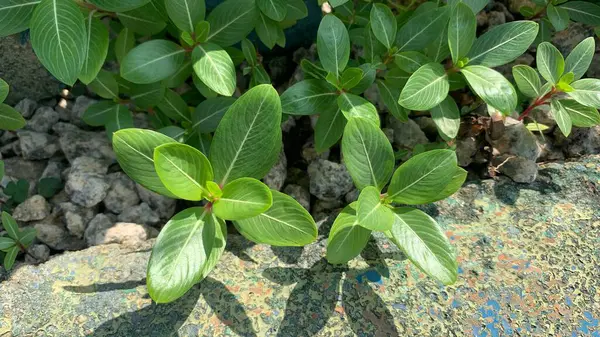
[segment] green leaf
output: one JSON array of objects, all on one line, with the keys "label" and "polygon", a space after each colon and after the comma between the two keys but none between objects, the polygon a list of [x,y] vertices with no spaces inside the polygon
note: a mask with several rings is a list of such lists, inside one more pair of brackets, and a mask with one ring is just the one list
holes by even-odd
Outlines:
[{"label": "green leaf", "polygon": [[311,215],[295,200],[291,197],[272,189],[272,205],[268,210],[261,214],[254,217],[235,221],[234,225],[242,235],[253,242],[275,246],[303,246],[312,242],[317,238],[317,227]]},{"label": "green leaf", "polygon": [[556,31],[561,31],[567,28],[569,24],[569,12],[565,9],[561,7],[557,7],[551,4],[548,4],[546,11],[549,20],[553,26]]},{"label": "green leaf", "polygon": [[167,79],[165,81],[166,86],[169,88],[178,88],[187,81],[193,72],[193,64],[192,60],[186,60],[177,71],[173,74]]},{"label": "green leaf", "polygon": [[454,139],[457,135],[460,127],[460,117],[461,117],[459,109],[455,101],[451,96],[447,96],[440,104],[431,109],[431,116],[436,125],[439,132],[442,138],[447,141]]},{"label": "green leaf", "polygon": [[541,92],[542,84],[540,78],[537,71],[531,67],[526,65],[517,65],[512,68],[512,73],[516,83],[520,91],[526,96],[530,98],[536,98],[542,96],[542,90]]},{"label": "green leaf", "polygon": [[211,146],[210,159],[213,166],[216,180],[221,185],[225,185],[228,181],[243,177],[250,177],[258,179],[263,178],[278,160],[281,147],[281,104],[276,90],[270,85],[259,85],[249,90],[234,103],[224,115],[217,129]]},{"label": "green leaf", "polygon": [[359,68],[364,72],[359,83],[350,90],[351,93],[358,95],[362,94],[365,91],[374,83],[376,76],[377,72],[377,68],[370,63],[360,64]]},{"label": "green leaf", "polygon": [[448,5],[453,6],[460,2],[464,3],[470,7],[475,14],[476,14],[482,10],[489,2],[489,0],[448,0]]},{"label": "green leaf", "polygon": [[507,115],[513,112],[517,104],[517,95],[514,88],[507,79],[498,72],[492,69],[482,66],[467,66],[461,70],[472,90],[488,104],[498,110]]},{"label": "green leaf", "polygon": [[200,79],[205,84],[212,90],[224,96],[232,96],[235,90],[236,84],[236,79],[235,68],[229,54],[219,46],[213,43],[204,43],[196,47],[193,52],[192,57],[194,61],[193,67],[196,74]]},{"label": "green leaf", "polygon": [[141,7],[147,4],[151,0],[87,0],[92,4],[103,10],[111,12],[122,12],[131,10],[137,8]]},{"label": "green leaf", "polygon": [[35,7],[39,4],[40,1],[24,0],[6,0],[1,2],[0,3],[0,37],[11,35],[26,30],[29,26],[31,17]]},{"label": "green leaf", "polygon": [[9,86],[4,80],[0,79],[0,103],[4,101],[7,97],[10,89]]},{"label": "green leaf", "polygon": [[5,171],[5,166],[3,161],[1,159],[0,162],[0,180],[4,177]]},{"label": "green leaf", "polygon": [[288,8],[286,1],[282,0],[255,0],[259,8],[265,15],[271,19],[276,21],[280,21],[284,20],[287,14]]},{"label": "green leaf", "polygon": [[382,203],[379,189],[373,186],[366,186],[361,192],[358,199],[357,216],[359,225],[373,231],[387,231],[391,229],[394,222],[394,215],[391,209]]},{"label": "green leaf", "polygon": [[221,225],[205,208],[193,207],[176,214],[164,227],[158,237],[148,264],[147,277],[147,284],[149,293],[153,300],[159,303],[166,303],[171,302],[185,294],[192,286],[201,280],[204,266],[210,256],[215,240],[216,227]]},{"label": "green leaf", "polygon": [[360,30],[364,31],[358,35],[360,36],[364,36],[363,47],[364,54],[364,58],[369,62],[374,63],[381,62],[381,55],[385,53],[386,48],[377,38],[373,32],[371,26],[371,22],[363,29]]},{"label": "green leaf", "polygon": [[340,108],[334,110],[332,109],[326,110],[319,115],[314,129],[315,147],[318,153],[322,153],[338,142],[341,138],[346,124],[346,119]]},{"label": "green leaf", "polygon": [[593,37],[589,37],[579,43],[571,52],[567,57],[565,63],[565,73],[573,72],[574,76],[574,79],[577,80],[581,78],[587,71],[592,61],[594,55],[595,47],[595,42]]},{"label": "green leaf", "polygon": [[443,66],[437,63],[428,63],[412,74],[402,91],[398,102],[402,106],[410,110],[424,111],[433,108],[444,100],[449,91],[448,77]]},{"label": "green leaf", "polygon": [[6,195],[10,196],[13,203],[18,204],[24,202],[27,198],[29,194],[29,184],[28,180],[23,179],[19,179],[16,183],[12,181],[8,183],[7,187],[3,191]]},{"label": "green leaf", "polygon": [[21,128],[25,126],[26,122],[20,113],[11,107],[5,104],[0,103],[0,129],[5,130],[13,131]]},{"label": "green leaf", "polygon": [[179,95],[172,90],[166,89],[164,99],[157,105],[158,109],[168,117],[177,121],[182,121],[191,122],[190,113],[187,104],[180,95]]},{"label": "green leaf", "polygon": [[510,62],[525,53],[538,34],[538,23],[531,21],[516,21],[495,26],[476,40],[467,56],[469,60],[468,64],[473,65],[481,65],[489,67],[496,67]]},{"label": "green leaf", "polygon": [[430,203],[439,200],[437,197],[444,188],[452,181],[457,164],[456,154],[451,150],[442,150],[438,149],[425,152],[418,155],[414,156],[397,169],[392,178],[388,191],[388,199],[398,203],[413,205]]},{"label": "green leaf", "polygon": [[128,81],[139,84],[147,84],[156,82],[167,78],[173,74],[180,68],[184,61],[185,51],[182,47],[170,41],[164,40],[151,40],[140,45],[131,50],[125,57],[121,65],[121,76]]},{"label": "green leaf", "polygon": [[134,128],[133,118],[130,112],[126,106],[118,104],[108,114],[108,119],[105,125],[106,132],[110,139],[112,139],[114,133],[121,129]]},{"label": "green leaf", "polygon": [[212,181],[213,177],[213,170],[210,163],[204,154],[189,145],[177,143],[168,143],[155,148],[153,156],[155,169],[160,180],[168,190],[179,198],[187,200],[197,201],[202,199],[203,195],[209,195],[206,186],[207,181]]},{"label": "green leaf", "polygon": [[551,109],[550,110],[557,124],[566,138],[571,133],[572,127],[572,121],[569,114],[560,101],[556,99],[552,99],[550,105]]},{"label": "green leaf", "polygon": [[539,23],[539,30],[535,40],[534,39],[533,45],[536,46],[540,43],[549,41],[552,39],[553,29],[551,24],[547,18],[542,18]]},{"label": "green leaf", "polygon": [[212,223],[216,224],[215,225],[215,235],[213,243],[211,252],[209,256],[201,270],[200,275],[200,280],[204,279],[214,268],[220,259],[225,249],[226,245],[227,231],[227,227],[226,222],[222,220],[217,218],[214,214],[210,214]]},{"label": "green leaf", "polygon": [[411,75],[402,70],[398,68],[393,68],[386,72],[385,77],[386,81],[392,86],[399,89],[402,89],[408,81]]},{"label": "green leaf", "polygon": [[101,126],[105,125],[108,121],[110,112],[116,108],[117,105],[118,104],[112,101],[100,101],[100,102],[93,104],[87,108],[82,117],[82,118],[87,125],[94,126]]},{"label": "green leaf", "polygon": [[2,215],[2,223],[4,228],[8,234],[10,238],[14,240],[18,240],[19,236],[19,228],[17,223],[13,217],[9,214],[3,210]]},{"label": "green leaf", "polygon": [[600,124],[600,114],[596,108],[588,107],[578,103],[572,100],[561,100],[559,101],[562,106],[568,113],[571,118],[572,124],[577,127],[592,127]]},{"label": "green leaf", "polygon": [[376,109],[374,105],[365,99],[359,96],[347,93],[343,93],[338,97],[337,102],[339,107],[346,118],[347,119],[356,118],[360,118],[371,122],[378,126],[380,123],[378,114]]},{"label": "green leaf", "polygon": [[122,24],[127,28],[138,34],[145,35],[153,35],[162,31],[166,26],[164,15],[161,14],[167,11],[157,12],[153,5],[154,1],[144,6],[130,11],[117,13],[117,16]]},{"label": "green leaf", "polygon": [[281,29],[276,21],[273,20],[260,12],[259,18],[256,22],[256,27],[255,25],[256,32],[262,42],[271,50],[277,43],[279,36],[279,32]]},{"label": "green leaf", "polygon": [[451,54],[448,43],[448,27],[445,28],[432,43],[425,48],[425,53],[428,57],[432,59],[433,62],[441,62],[448,58]]},{"label": "green leaf", "polygon": [[352,203],[344,208],[334,221],[328,237],[326,258],[329,263],[334,264],[342,264],[347,262],[359,255],[366,245],[370,237],[371,231],[363,227],[358,224],[358,219],[356,215],[356,203]]},{"label": "green leaf", "polygon": [[129,177],[138,183],[150,190],[168,197],[175,198],[176,196],[169,191],[161,181],[155,170],[154,157],[154,152],[155,148],[161,145],[169,143],[177,143],[173,139],[154,131],[142,129],[125,129],[115,133],[112,140],[114,150],[120,166]]},{"label": "green leaf", "polygon": [[287,0],[287,14],[284,21],[290,21],[299,20],[304,18],[308,16],[308,8],[303,0]]},{"label": "green leaf", "polygon": [[216,98],[209,98],[198,105],[192,116],[192,128],[199,133],[210,133],[216,130],[224,114],[237,99],[230,97],[218,97]]},{"label": "green leaf", "polygon": [[79,78],[84,84],[88,84],[94,80],[97,76],[105,62],[108,53],[109,41],[109,33],[107,27],[98,19],[94,17],[95,11],[91,11],[88,16],[85,23],[87,30],[85,49],[84,61],[81,73],[79,74]]},{"label": "green leaf", "polygon": [[406,52],[402,52],[395,54],[394,62],[400,69],[408,73],[413,73],[426,64],[433,62],[429,57],[419,52],[413,51],[408,51]]},{"label": "green leaf", "polygon": [[425,213],[417,209],[403,207],[394,210],[395,221],[393,225],[392,230],[387,233],[390,238],[405,254],[410,260],[414,264],[426,274],[446,285],[450,285],[456,282],[458,271],[458,266],[454,249],[450,244],[444,233],[439,227],[435,220]]},{"label": "green leaf", "polygon": [[196,24],[194,31],[196,35],[196,42],[203,43],[207,41],[210,31],[210,23],[207,21],[201,21]]},{"label": "green leaf", "polygon": [[119,63],[121,63],[126,55],[135,47],[135,37],[131,29],[127,28],[123,28],[117,37],[115,41],[114,46],[115,54]]},{"label": "green leaf", "polygon": [[19,234],[19,242],[25,247],[29,247],[36,237],[37,236],[37,232],[35,228],[30,227],[28,228],[23,228]]},{"label": "green leaf", "polygon": [[166,126],[161,128],[157,130],[156,131],[161,133],[171,138],[172,138],[178,142],[183,143],[185,142],[185,136],[186,130],[180,127],[171,125],[170,126]]},{"label": "green leaf", "polygon": [[211,32],[207,39],[214,43],[223,47],[232,45],[242,40],[253,30],[255,21],[258,18],[259,12],[254,0],[227,0],[218,5],[208,16],[207,20],[210,24]]},{"label": "green leaf", "polygon": [[336,74],[344,70],[349,60],[350,50],[350,42],[348,32],[342,21],[332,14],[327,14],[321,21],[317,35],[317,49],[320,61],[324,69],[329,72]]},{"label": "green leaf", "polygon": [[61,191],[64,186],[63,181],[59,178],[51,177],[47,177],[39,180],[38,185],[38,193],[45,198],[50,199],[56,194]]},{"label": "green leaf", "polygon": [[446,7],[437,8],[412,17],[409,21],[400,28],[396,38],[396,44],[400,51],[415,50],[419,50],[423,49],[433,42],[448,23],[450,13],[450,9],[447,5]]},{"label": "green leaf", "polygon": [[325,81],[313,79],[309,79],[296,83],[285,91],[281,97],[281,101],[283,113],[291,115],[309,115],[321,113],[327,110],[333,110],[337,96],[336,89]]},{"label": "green leaf", "polygon": [[393,13],[387,5],[381,4],[374,4],[371,9],[370,14],[370,20],[372,31],[378,40],[389,49],[394,43],[397,31],[397,23]]},{"label": "green leaf", "polygon": [[582,79],[572,83],[571,86],[574,90],[567,94],[581,104],[592,107],[596,108],[600,108],[600,79]]},{"label": "green leaf", "polygon": [[451,52],[453,63],[455,64],[464,57],[466,56],[475,40],[476,36],[477,21],[475,15],[469,6],[461,2],[459,2],[453,10],[448,26],[448,44]]},{"label": "green leaf", "polygon": [[32,47],[41,63],[60,81],[68,85],[72,85],[76,82],[84,63],[86,39],[86,28],[84,24],[84,18],[80,9],[76,3],[71,0],[42,0],[36,7],[33,13],[30,24],[30,31]]},{"label": "green leaf", "polygon": [[392,146],[383,132],[373,123],[367,122],[362,119],[352,118],[348,122],[344,130],[344,135],[342,139],[342,148],[343,160],[355,184],[360,190],[368,186],[375,186],[381,190],[387,183],[393,171],[395,162]]},{"label": "green leaf", "polygon": [[100,70],[95,79],[88,85],[90,89],[94,92],[99,96],[106,99],[118,99],[119,95],[119,86],[115,78],[114,74],[109,72],[105,70]]},{"label": "green leaf", "polygon": [[537,49],[536,60],[537,68],[543,78],[553,85],[559,82],[560,78],[564,72],[565,64],[564,58],[558,49],[548,42],[543,42],[538,45]]},{"label": "green leaf", "polygon": [[445,199],[449,197],[458,191],[462,186],[467,178],[468,172],[460,167],[456,167],[454,174],[450,183],[434,198],[437,200],[441,200]]},{"label": "green leaf", "polygon": [[340,86],[344,89],[348,90],[353,88],[358,85],[363,77],[363,71],[361,68],[357,68],[353,67],[354,68],[347,68],[342,74],[340,81]]},{"label": "green leaf", "polygon": [[258,63],[256,50],[252,42],[247,39],[243,39],[241,44],[243,53],[244,53],[245,58],[250,66],[256,66]]},{"label": "green leaf", "polygon": [[380,95],[383,102],[387,108],[390,113],[396,118],[401,121],[406,122],[408,121],[408,112],[406,109],[399,105],[398,101],[400,96],[401,90],[397,88],[392,86],[386,81],[377,80],[377,84]]},{"label": "green leaf", "polygon": [[172,22],[182,31],[190,33],[196,32],[195,31],[196,24],[204,19],[206,10],[204,0],[166,0],[165,3],[166,10]]},{"label": "green leaf", "polygon": [[590,2],[580,1],[569,1],[559,6],[559,8],[565,9],[569,13],[570,19],[574,21],[579,22],[590,25],[600,25],[600,6],[597,5]]},{"label": "green leaf", "polygon": [[166,87],[160,82],[156,82],[156,83],[140,85],[133,85],[130,93],[130,97],[134,102],[136,106],[142,109],[146,109],[151,108],[157,105],[163,101],[165,97]]},{"label": "green leaf", "polygon": [[4,258],[4,266],[5,270],[11,270],[16,260],[17,255],[20,250],[19,247],[14,246],[6,251],[6,254]]},{"label": "green leaf", "polygon": [[4,237],[0,237],[0,251],[5,251],[15,246],[16,244],[15,240],[11,239],[13,238]]},{"label": "green leaf", "polygon": [[268,186],[258,180],[251,178],[239,178],[228,183],[223,187],[222,194],[213,204],[213,210],[216,216],[225,220],[241,220],[254,217],[266,211],[272,206],[273,202],[272,194]]}]

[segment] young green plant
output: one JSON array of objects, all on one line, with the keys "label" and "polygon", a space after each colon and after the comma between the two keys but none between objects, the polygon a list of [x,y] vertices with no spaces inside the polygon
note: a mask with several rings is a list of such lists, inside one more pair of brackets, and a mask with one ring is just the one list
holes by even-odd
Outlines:
[{"label": "young green plant", "polygon": [[127,129],[116,132],[113,138],[113,146],[122,169],[134,180],[150,190],[169,197],[193,201],[204,201],[203,205],[189,208],[175,215],[163,228],[153,249],[148,266],[147,282],[150,295],[158,303],[170,302],[180,297],[195,284],[202,280],[216,265],[225,248],[227,232],[225,221],[231,221],[242,235],[255,242],[279,246],[302,246],[314,241],[317,235],[316,224],[308,212],[294,199],[282,193],[270,189],[260,181],[277,161],[281,148],[281,104],[277,93],[271,85],[258,85],[248,91],[228,108],[216,130],[208,157],[197,149],[154,131],[138,129]]}]

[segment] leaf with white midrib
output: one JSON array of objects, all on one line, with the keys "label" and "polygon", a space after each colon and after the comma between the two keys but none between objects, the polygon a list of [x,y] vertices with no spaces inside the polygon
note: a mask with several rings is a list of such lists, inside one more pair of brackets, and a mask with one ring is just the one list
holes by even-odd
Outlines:
[{"label": "leaf with white midrib", "polygon": [[30,24],[32,46],[41,63],[59,80],[69,85],[74,84],[83,66],[85,53],[86,30],[84,22],[85,20],[78,6],[70,0],[42,0],[33,13]]},{"label": "leaf with white midrib", "polygon": [[194,50],[192,56],[194,63],[193,67],[196,74],[202,81],[206,85],[212,90],[224,96],[232,96],[235,90],[236,82],[235,68],[232,60],[228,53],[219,46],[212,43],[205,43],[197,46]]},{"label": "leaf with white midrib", "polygon": [[25,30],[28,28],[31,16],[36,5],[40,4],[40,1],[21,0],[6,0],[1,2],[0,3],[0,37],[11,35]]},{"label": "leaf with white midrib", "polygon": [[232,45],[242,40],[249,33],[254,29],[254,24],[258,14],[258,10],[254,0],[227,0],[218,5],[208,16],[207,19],[211,27],[211,31],[206,40],[215,43],[223,47]]},{"label": "leaf with white midrib", "polygon": [[125,57],[121,64],[121,76],[128,81],[139,84],[148,84],[160,81],[169,77],[178,70],[179,70],[184,61],[185,51],[182,47],[170,41],[164,40],[151,40],[133,48]]},{"label": "leaf with white midrib", "polygon": [[524,53],[536,37],[539,29],[538,24],[532,21],[513,21],[513,22],[502,24],[494,27],[477,39],[467,55],[469,64],[478,64],[490,67],[496,67],[508,63]]}]

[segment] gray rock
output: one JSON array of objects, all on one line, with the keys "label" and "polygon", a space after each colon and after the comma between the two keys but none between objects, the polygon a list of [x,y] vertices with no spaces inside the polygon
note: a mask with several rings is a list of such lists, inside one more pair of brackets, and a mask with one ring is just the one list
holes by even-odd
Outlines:
[{"label": "gray rock", "polygon": [[519,9],[524,6],[527,6],[535,9],[536,5],[533,1],[529,0],[509,0],[508,3],[509,9],[512,13],[516,14],[520,14],[520,13]]},{"label": "gray rock", "polygon": [[90,98],[86,96],[80,96],[75,99],[75,102],[71,110],[71,122],[76,125],[81,126],[88,126],[82,119],[83,114],[84,114],[88,107],[98,102],[98,101]]},{"label": "gray rock", "polygon": [[26,98],[37,101],[58,95],[63,85],[52,76],[42,65],[33,51],[30,43],[24,35],[20,34],[15,34],[10,36],[0,38],[0,78],[3,78],[10,86],[10,91],[5,103],[9,105],[13,105]]},{"label": "gray rock", "polygon": [[308,211],[310,212],[310,192],[301,186],[292,184],[286,186],[283,192],[293,198]]},{"label": "gray rock", "polygon": [[148,115],[147,113],[137,113],[133,115],[133,119],[134,127],[136,128],[147,129],[151,129],[151,126]]},{"label": "gray rock", "polygon": [[357,201],[359,196],[360,192],[357,188],[354,189],[346,194],[345,196],[345,200],[347,204],[349,204],[355,201]]},{"label": "gray rock", "polygon": [[86,157],[79,157],[73,161],[65,186],[65,190],[72,202],[85,207],[92,207],[100,203],[106,196],[110,187],[105,175],[107,168],[103,164],[94,158]]},{"label": "gray rock", "polygon": [[27,123],[26,128],[35,131],[43,133],[47,133],[51,129],[53,125],[59,121],[59,114],[53,109],[49,107],[44,106],[37,109],[33,117]]},{"label": "gray rock", "polygon": [[46,165],[44,161],[31,161],[13,157],[4,159],[5,173],[6,175],[17,179],[36,180],[41,176],[44,170]]},{"label": "gray rock", "polygon": [[37,232],[37,238],[43,243],[56,250],[78,250],[84,248],[85,244],[83,241],[69,235],[68,231],[63,226],[52,219],[49,219],[42,222],[36,223],[34,226]]},{"label": "gray rock", "polygon": [[529,131],[523,123],[511,118],[506,118],[504,133],[502,134],[500,138],[491,142],[497,154],[509,154],[525,158],[535,162],[540,155],[541,150],[537,142],[537,138]]},{"label": "gray rock", "polygon": [[44,133],[22,130],[18,132],[20,150],[24,159],[38,160],[47,159],[53,156],[56,152],[60,150],[57,137]]},{"label": "gray rock", "polygon": [[108,229],[112,227],[116,223],[112,218],[105,214],[98,214],[89,222],[84,234],[85,241],[89,246],[93,246],[101,243],[104,239],[104,235]]},{"label": "gray rock", "polygon": [[81,130],[73,125],[62,123],[57,123],[54,128],[54,131],[60,135],[59,142],[61,148],[67,159],[71,162],[76,158],[84,156],[100,159],[108,163],[113,163],[116,159],[108,138],[105,132],[90,132]]},{"label": "gray rock", "polygon": [[135,184],[124,172],[116,172],[108,175],[108,180],[110,187],[106,196],[103,201],[106,208],[113,213],[118,214],[131,207],[139,204],[140,200],[135,188]]},{"label": "gray rock", "polygon": [[331,200],[327,201],[323,200],[317,200],[314,205],[312,212],[315,214],[324,213],[332,213],[332,210],[340,209],[343,208],[345,200]]},{"label": "gray rock", "polygon": [[289,132],[296,126],[296,122],[294,118],[290,115],[289,114],[287,118],[281,125],[282,132]]},{"label": "gray rock", "polygon": [[176,200],[166,197],[151,191],[136,183],[136,188],[139,196],[141,200],[149,205],[151,209],[155,210],[159,216],[163,220],[168,220],[174,215],[176,207]]},{"label": "gray rock", "polygon": [[27,263],[36,263],[34,264],[45,262],[49,260],[50,256],[50,251],[49,247],[43,244],[35,244],[30,246],[27,250],[28,254],[25,257]]},{"label": "gray rock", "polygon": [[66,225],[67,230],[74,236],[82,239],[86,228],[88,224],[94,217],[97,211],[95,208],[88,208],[82,207],[70,202],[62,202],[59,206],[62,213],[62,219]]},{"label": "gray rock", "polygon": [[554,33],[552,39],[552,44],[556,46],[563,55],[568,55],[573,48],[579,43],[586,38],[594,35],[594,28],[591,26],[576,22],[570,22],[568,28],[562,31]]},{"label": "gray rock", "polygon": [[341,198],[347,193],[354,188],[353,182],[351,177],[344,165],[326,160],[319,159],[312,162],[308,167],[308,174],[310,178],[310,193],[314,195],[321,200],[337,200]]},{"label": "gray rock", "polygon": [[15,107],[14,106],[15,110],[19,111],[23,117],[28,119],[32,116],[38,105],[37,102],[31,99],[27,98],[21,100]]},{"label": "gray rock", "polygon": [[158,230],[149,226],[132,223],[127,223],[119,222],[102,233],[97,233],[96,238],[101,238],[101,241],[97,241],[93,245],[116,243],[137,246],[150,239],[158,236]]},{"label": "gray rock", "polygon": [[387,126],[394,130],[394,143],[397,147],[402,148],[406,148],[410,149],[414,148],[417,144],[425,144],[430,143],[428,139],[417,123],[411,119],[404,123],[393,117],[394,116],[389,115],[387,119]]},{"label": "gray rock", "polygon": [[565,152],[568,157],[577,157],[583,155],[600,153],[600,126],[597,126],[589,128],[580,128],[574,127],[571,133],[567,139],[563,136],[561,131],[557,129],[554,133],[557,144],[561,144],[564,146]]},{"label": "gray rock", "polygon": [[54,108],[54,109],[59,115],[60,122],[61,121],[66,122],[70,122],[71,118],[71,111],[73,107],[74,103],[71,101],[64,98],[62,98]]},{"label": "gray rock", "polygon": [[119,214],[117,218],[119,222],[133,222],[143,224],[150,226],[156,226],[162,224],[161,218],[157,212],[150,208],[150,206],[144,202],[138,205],[126,208],[123,212]]},{"label": "gray rock", "polygon": [[600,53],[596,51],[593,58],[590,66],[587,72],[587,77],[592,78],[600,78]]},{"label": "gray rock", "polygon": [[308,163],[310,163],[318,159],[328,160],[330,154],[330,150],[325,150],[325,151],[321,153],[317,152],[313,139],[308,140],[303,146],[301,156]]},{"label": "gray rock", "polygon": [[51,211],[51,207],[43,196],[39,195],[35,195],[25,200],[15,208],[12,215],[16,220],[26,222],[38,220],[42,220],[48,216]]},{"label": "gray rock", "polygon": [[45,178],[51,178],[62,179],[62,174],[61,176],[62,171],[66,168],[66,166],[62,161],[58,160],[49,160],[48,163],[41,176],[40,179]]},{"label": "gray rock", "polygon": [[473,137],[467,137],[469,138],[461,139],[457,140],[455,153],[456,152],[459,167],[460,166],[465,167],[472,163],[472,158],[476,153],[478,148],[476,139]]},{"label": "gray rock", "polygon": [[[423,116],[425,117],[419,117],[414,119],[414,121],[418,124],[421,129],[427,136],[431,136],[436,137],[438,136],[438,131],[437,127],[435,123],[431,117]],[[393,143],[393,139],[392,137],[392,141]]]},{"label": "gray rock", "polygon": [[535,181],[538,171],[538,165],[533,161],[526,158],[515,156],[501,156],[494,159],[494,165],[498,167],[498,171],[512,179],[514,181],[520,183],[531,183]]},{"label": "gray rock", "polygon": [[264,183],[272,189],[279,191],[283,186],[287,176],[287,161],[285,153],[283,149],[282,149],[279,155],[279,160],[271,169],[268,173],[263,179]]}]

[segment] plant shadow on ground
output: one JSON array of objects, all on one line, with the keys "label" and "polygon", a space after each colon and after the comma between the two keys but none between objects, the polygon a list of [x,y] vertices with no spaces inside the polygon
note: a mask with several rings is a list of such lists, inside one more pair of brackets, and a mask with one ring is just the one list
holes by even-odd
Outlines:
[{"label": "plant shadow on ground", "polygon": [[[262,275],[275,283],[285,286],[296,284],[290,296],[287,300],[284,316],[277,332],[277,336],[313,336],[319,333],[336,312],[336,307],[339,300],[351,329],[358,335],[381,336],[398,336],[392,315],[385,303],[369,283],[382,284],[382,277],[390,276],[384,257],[400,261],[406,258],[400,253],[382,254],[375,241],[371,240],[361,255],[370,267],[362,269],[351,269],[346,266],[337,266],[329,264],[323,257],[308,268],[267,268]],[[257,336],[243,304],[220,281],[207,277],[178,300],[167,304],[157,304],[153,302],[142,309],[126,313],[105,322],[87,335],[91,337],[122,336],[175,336],[210,335],[210,324],[184,324],[195,308],[201,296],[222,323],[226,325],[239,336]],[[85,286],[66,286],[65,290],[78,293],[99,293],[117,290],[126,291],[145,285],[146,279],[117,283],[98,283]],[[282,257],[285,263],[299,262],[303,248],[272,248],[276,255]],[[228,246],[228,250],[239,257],[243,250],[251,246],[244,243],[240,245]]]},{"label": "plant shadow on ground", "polygon": [[[390,276],[384,257],[400,260],[405,259],[401,253],[387,254],[382,254],[374,241],[370,241],[368,246],[363,252],[363,257],[370,267],[363,269],[351,269],[346,266],[337,266],[331,265],[324,259],[319,260],[309,268],[270,268],[263,271],[263,276],[274,282],[285,286],[296,285],[287,301],[284,316],[276,336],[313,336],[317,334],[326,326],[328,321],[336,312],[337,303],[341,300],[341,306],[351,328],[356,335],[363,336],[399,336],[393,317],[386,304],[369,283],[383,284],[382,277]],[[342,283],[340,294],[340,282]],[[333,334],[342,333],[338,331]]]},{"label": "plant shadow on ground", "polygon": [[539,192],[542,194],[548,194],[560,192],[563,189],[553,181],[553,175],[559,173],[554,169],[546,168],[539,171],[536,179],[533,183],[523,184],[517,183],[507,178],[495,182],[493,187],[495,196],[503,203],[507,205],[514,205],[519,197],[522,190],[531,190]]}]

